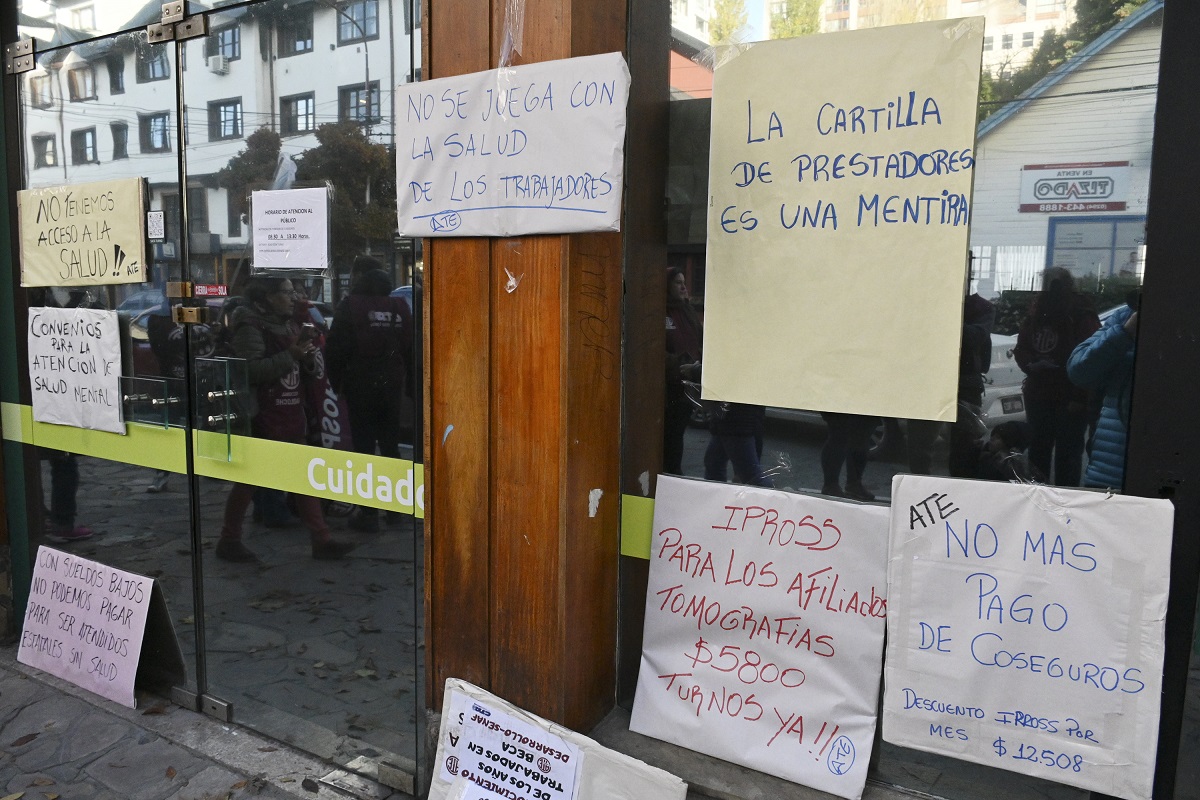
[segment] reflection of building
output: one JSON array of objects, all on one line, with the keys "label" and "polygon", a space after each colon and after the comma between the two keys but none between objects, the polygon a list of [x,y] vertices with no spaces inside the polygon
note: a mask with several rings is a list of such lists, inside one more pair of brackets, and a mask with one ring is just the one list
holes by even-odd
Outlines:
[{"label": "reflection of building", "polygon": [[[29,188],[137,176],[150,180],[150,208],[165,211],[167,238],[155,247],[156,262],[169,264],[179,258],[181,205],[186,200],[194,277],[198,280],[227,280],[230,264],[244,256],[250,234],[239,207],[218,184],[217,173],[246,147],[246,137],[264,126],[283,136],[282,152],[296,156],[317,145],[315,130],[324,123],[346,121],[362,123],[374,143],[393,145],[392,86],[420,78],[409,73],[410,46],[417,47],[419,32],[408,18],[409,3],[386,0],[353,0],[337,3],[317,1],[292,3],[286,14],[240,9],[209,12],[209,35],[184,42],[181,63],[174,63],[174,43],[149,45],[141,34],[79,43],[87,34],[58,26],[48,44],[38,41],[37,68],[24,75],[26,184]],[[161,19],[161,3],[151,2],[134,15],[130,24],[142,28]],[[184,142],[177,141],[176,70],[183,70]],[[180,196],[177,165],[182,151],[187,175],[186,198]],[[28,34],[39,35],[47,31],[26,20]],[[71,4],[59,3],[59,21]]]},{"label": "reflection of building", "polygon": [[1095,40],[1070,61],[985,121],[979,128],[971,242],[978,278],[991,279],[995,288],[1036,288],[1036,277],[1045,266],[1066,266],[1083,281],[1141,275],[1163,9],[1163,0],[1150,0],[1131,16]]},{"label": "reflection of building", "polygon": [[[894,0],[884,3],[868,0],[823,0],[820,15],[821,32],[825,32],[891,25],[928,20],[978,16],[986,17],[983,64],[996,75],[1021,66],[1027,61],[1045,31],[1051,29],[1063,30],[1070,21],[1075,0]],[[769,30],[770,9],[783,0],[768,0],[764,10],[764,30]]]}]

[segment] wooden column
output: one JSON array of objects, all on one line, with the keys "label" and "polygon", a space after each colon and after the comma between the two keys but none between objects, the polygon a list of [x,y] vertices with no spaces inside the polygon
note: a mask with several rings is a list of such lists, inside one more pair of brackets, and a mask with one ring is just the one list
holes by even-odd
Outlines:
[{"label": "wooden column", "polygon": [[[612,708],[615,692],[619,512],[621,237],[620,233],[479,239],[439,239],[426,242],[425,288],[426,350],[426,579],[427,703],[439,709],[445,678],[460,676],[527,709],[575,729],[588,730]],[[624,50],[625,0],[526,0],[522,48],[513,65]],[[496,68],[504,33],[504,0],[435,0],[426,6],[425,77],[435,78]]]}]

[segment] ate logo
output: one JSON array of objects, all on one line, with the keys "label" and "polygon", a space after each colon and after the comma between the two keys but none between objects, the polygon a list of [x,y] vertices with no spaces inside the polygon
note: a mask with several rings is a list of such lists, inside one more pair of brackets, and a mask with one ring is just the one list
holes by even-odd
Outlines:
[{"label": "ate logo", "polygon": [[539,758],[537,764],[539,770],[544,774],[548,774],[551,770],[551,762],[544,756]]},{"label": "ate logo", "polygon": [[447,771],[452,775],[457,776],[459,771],[459,759],[455,756],[451,756],[447,758],[446,765]]}]

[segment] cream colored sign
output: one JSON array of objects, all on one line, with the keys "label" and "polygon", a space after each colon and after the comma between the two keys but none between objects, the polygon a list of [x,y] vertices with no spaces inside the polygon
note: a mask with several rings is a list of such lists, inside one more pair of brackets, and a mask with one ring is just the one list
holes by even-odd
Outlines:
[{"label": "cream colored sign", "polygon": [[704,398],[874,415],[949,420],[955,415],[983,18],[970,18],[759,43],[715,70],[713,94],[703,382]]},{"label": "cream colored sign", "polygon": [[21,252],[21,286],[71,286],[144,282],[146,278],[146,246],[144,181],[139,178],[116,180],[18,191]]}]

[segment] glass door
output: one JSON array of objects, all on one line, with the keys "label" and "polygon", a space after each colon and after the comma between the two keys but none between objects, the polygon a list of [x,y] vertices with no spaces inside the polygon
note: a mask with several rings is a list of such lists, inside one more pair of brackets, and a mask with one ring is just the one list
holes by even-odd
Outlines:
[{"label": "glass door", "polygon": [[[6,424],[17,417],[29,482],[30,550],[44,543],[155,579],[165,596],[185,667],[171,682],[176,700],[312,752],[339,768],[409,792],[415,791],[422,656],[423,474],[419,456],[421,255],[419,243],[396,238],[392,87],[416,77],[418,21],[407,1],[257,2],[196,17],[192,38],[151,43],[145,29],[82,41],[59,30],[54,47],[37,42],[34,70],[19,76],[23,189],[54,189],[79,201],[96,182],[130,181],[146,214],[145,280],[134,283],[31,281],[17,302],[20,403],[5,404]],[[74,306],[112,311],[121,328],[120,434],[33,420],[32,365],[19,328],[41,308]],[[122,257],[79,245],[64,269],[77,276],[95,259]],[[50,237],[72,238],[68,224],[46,226]]]}]

